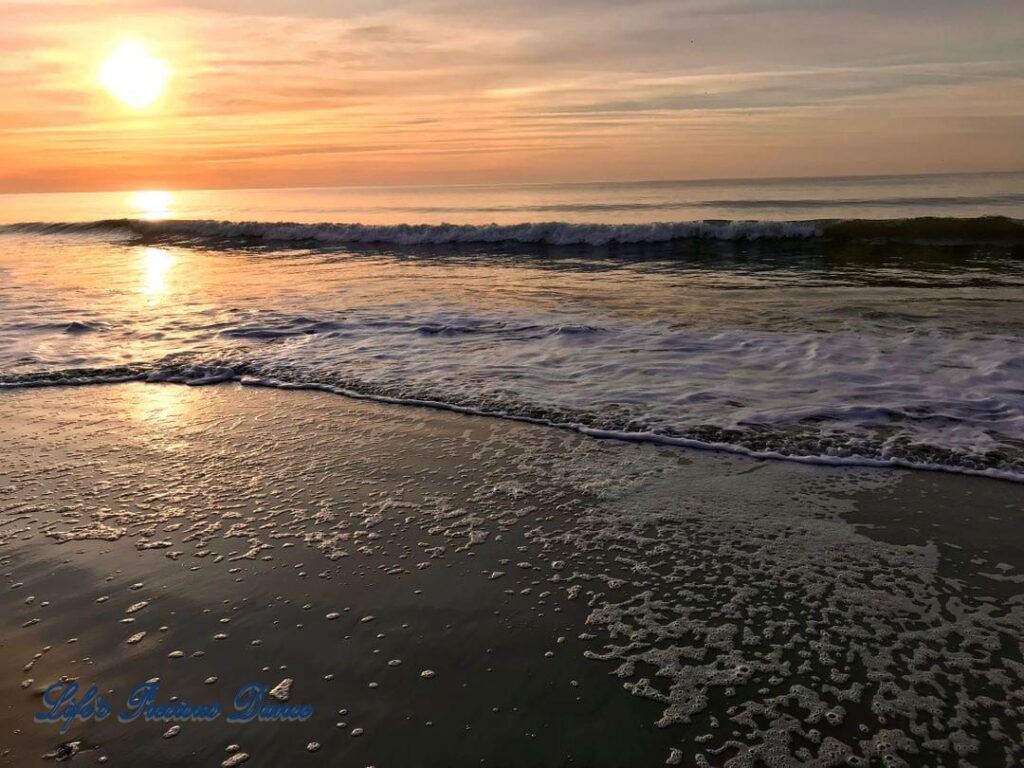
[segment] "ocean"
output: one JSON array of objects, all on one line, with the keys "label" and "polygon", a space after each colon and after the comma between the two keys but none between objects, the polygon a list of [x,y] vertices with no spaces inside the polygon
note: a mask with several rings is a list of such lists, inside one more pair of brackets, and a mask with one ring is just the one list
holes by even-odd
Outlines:
[{"label": "ocean", "polygon": [[666,443],[811,463],[912,467],[1024,481],[1024,173],[971,175],[396,188],[353,188],[0,195],[0,386],[8,388],[137,380],[196,385],[232,381],[261,386],[317,388],[347,395],[546,423],[591,435]]}]

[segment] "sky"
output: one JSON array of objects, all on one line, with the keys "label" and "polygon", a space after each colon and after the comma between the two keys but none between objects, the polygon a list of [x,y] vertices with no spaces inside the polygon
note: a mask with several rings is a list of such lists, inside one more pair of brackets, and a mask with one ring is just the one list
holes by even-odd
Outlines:
[{"label": "sky", "polygon": [[[920,173],[1024,169],[1024,1],[1010,0],[394,0],[0,0],[0,188],[2,192],[403,184],[440,184]],[[120,44],[138,40],[170,69],[166,87],[154,104],[140,108],[118,102],[99,82],[102,63]]]}]

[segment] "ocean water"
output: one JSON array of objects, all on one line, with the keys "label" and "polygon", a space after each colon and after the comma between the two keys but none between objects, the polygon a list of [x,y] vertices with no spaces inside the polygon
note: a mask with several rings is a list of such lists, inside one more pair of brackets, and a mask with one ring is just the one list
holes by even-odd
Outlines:
[{"label": "ocean water", "polygon": [[1024,480],[1024,174],[656,183],[10,195],[0,197],[0,387],[140,380],[209,384],[232,380],[257,385],[322,388],[346,394],[545,422],[593,434],[665,442],[802,461],[917,467]]}]

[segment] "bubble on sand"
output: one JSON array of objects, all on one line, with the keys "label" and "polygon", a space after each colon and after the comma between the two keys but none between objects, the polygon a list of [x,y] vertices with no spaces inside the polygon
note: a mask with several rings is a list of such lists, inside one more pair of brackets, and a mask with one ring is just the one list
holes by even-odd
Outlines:
[{"label": "bubble on sand", "polygon": [[82,742],[77,740],[60,744],[52,751],[43,755],[42,759],[51,759],[60,762],[68,761],[75,757],[80,751]]},{"label": "bubble on sand", "polygon": [[174,543],[169,540],[157,540],[153,541],[139,541],[135,543],[136,549],[141,551],[153,549],[162,549],[171,547]]},{"label": "bubble on sand", "polygon": [[294,682],[292,678],[285,678],[267,692],[269,696],[280,702],[284,702],[288,701],[293,683]]}]

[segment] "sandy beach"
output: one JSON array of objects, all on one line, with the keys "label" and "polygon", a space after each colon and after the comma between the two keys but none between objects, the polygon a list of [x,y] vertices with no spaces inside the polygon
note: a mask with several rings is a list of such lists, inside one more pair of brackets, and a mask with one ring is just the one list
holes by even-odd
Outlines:
[{"label": "sandy beach", "polygon": [[0,767],[215,768],[1024,768],[1024,1],[817,3],[813,0],[558,1],[6,0],[0,6],[0,685]]},{"label": "sandy beach", "polygon": [[[28,388],[3,392],[0,408],[5,437],[0,516],[0,687],[0,764],[18,766],[65,758],[84,765],[227,765],[489,766],[754,765],[1013,765],[1020,761],[1024,721],[1024,560],[1013,532],[1024,500],[1020,484],[940,473],[822,467],[595,439],[551,428],[305,392],[228,385],[205,387],[132,383],[111,386]],[[117,716],[134,686],[158,678],[158,702],[220,703],[225,715],[209,722],[119,722]],[[115,712],[103,721],[36,722],[46,688],[62,678],[98,688]],[[276,689],[285,702],[314,708],[304,722],[226,722],[237,692],[250,683]]]}]

